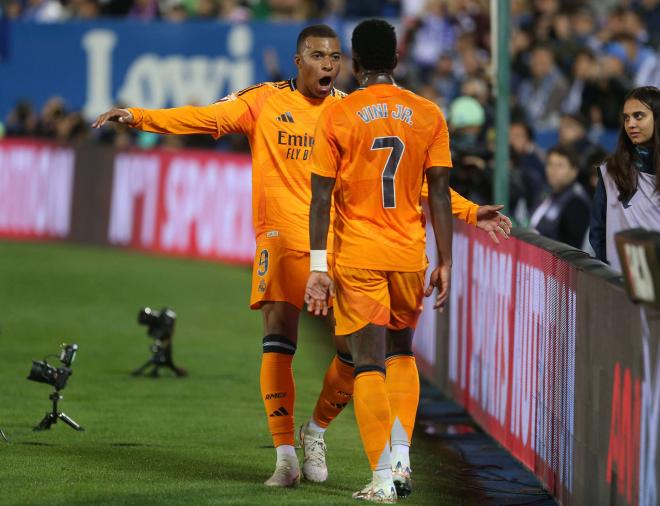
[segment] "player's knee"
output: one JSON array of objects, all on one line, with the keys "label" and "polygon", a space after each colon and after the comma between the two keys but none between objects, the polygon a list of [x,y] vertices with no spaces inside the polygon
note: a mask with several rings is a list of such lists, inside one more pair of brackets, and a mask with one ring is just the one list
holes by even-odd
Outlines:
[{"label": "player's knee", "polygon": [[372,364],[363,364],[365,365],[356,366],[355,368],[354,377],[357,378],[360,374],[372,372],[377,372],[385,374],[385,367],[383,366]]},{"label": "player's knee", "polygon": [[387,355],[402,354],[407,354],[412,355],[413,351],[412,347],[413,333],[413,329],[409,328],[405,328],[400,330],[388,330],[386,350]]},{"label": "player's knee", "polygon": [[263,353],[278,353],[288,355],[294,355],[297,347],[296,344],[285,336],[280,334],[268,334],[263,339]]},{"label": "player's knee", "polygon": [[352,355],[348,352],[344,353],[344,352],[337,351],[337,357],[340,362],[350,367],[355,367],[355,364],[352,358]]},{"label": "player's knee", "polygon": [[297,330],[299,315],[299,310],[291,304],[282,302],[269,302],[262,305],[262,311],[264,323],[264,335],[276,334],[285,336],[290,341],[297,344]]}]

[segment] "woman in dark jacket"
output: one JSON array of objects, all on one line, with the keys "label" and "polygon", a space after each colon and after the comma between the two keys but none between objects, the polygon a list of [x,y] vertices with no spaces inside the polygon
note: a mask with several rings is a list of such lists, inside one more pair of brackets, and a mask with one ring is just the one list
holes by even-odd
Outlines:
[{"label": "woman in dark jacket", "polygon": [[625,98],[618,144],[616,150],[599,168],[599,178],[592,205],[589,239],[597,257],[603,261],[610,263],[614,269],[621,271],[614,241],[614,234],[625,229],[640,228],[660,231],[660,145],[660,89],[651,85],[632,90]]},{"label": "woman in dark jacket", "polygon": [[556,146],[548,151],[546,163],[546,178],[551,191],[549,195],[538,205],[531,217],[530,226],[536,229],[541,235],[570,245],[576,248],[582,248],[589,222],[589,199],[584,189],[577,181],[579,170],[577,154],[569,149],[561,146]]}]

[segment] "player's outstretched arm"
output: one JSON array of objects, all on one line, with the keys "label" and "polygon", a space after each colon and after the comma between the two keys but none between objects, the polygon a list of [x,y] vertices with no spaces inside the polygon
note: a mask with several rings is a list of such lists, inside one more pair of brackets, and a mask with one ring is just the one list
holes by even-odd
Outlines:
[{"label": "player's outstretched arm", "polygon": [[488,233],[494,243],[498,244],[500,243],[498,235],[505,239],[508,239],[512,228],[512,222],[508,217],[500,212],[504,206],[502,205],[485,205],[479,207],[477,211],[477,220],[476,227]]},{"label": "player's outstretched arm", "polygon": [[335,294],[333,284],[328,274],[327,259],[327,238],[330,220],[331,197],[335,182],[334,178],[325,177],[312,173],[312,196],[310,208],[309,230],[310,242],[310,275],[305,292],[305,301],[308,306],[308,311],[318,315],[328,315],[328,297]]},{"label": "player's outstretched arm", "polygon": [[219,103],[203,106],[185,106],[167,109],[155,109],[129,108],[123,109],[115,108],[99,116],[92,126],[98,129],[108,121],[128,124],[132,127],[145,131],[162,134],[210,134],[217,137],[230,132],[243,132],[243,126],[240,120],[247,106],[240,100],[233,103]]},{"label": "player's outstretched arm", "polygon": [[426,172],[429,188],[429,205],[432,225],[437,245],[439,266],[432,272],[429,285],[424,295],[430,296],[436,287],[439,291],[434,304],[434,309],[443,309],[448,298],[451,275],[452,257],[452,208],[449,190],[449,169],[445,167],[430,167]]},{"label": "player's outstretched arm", "polygon": [[475,226],[489,234],[494,243],[499,244],[498,234],[505,239],[508,239],[512,225],[511,220],[505,215],[499,212],[505,206],[501,205],[488,205],[480,206],[466,198],[451,188],[450,189],[452,213],[455,217]]},{"label": "player's outstretched arm", "polygon": [[132,124],[134,119],[132,113],[127,109],[118,108],[114,108],[98,116],[96,120],[92,124],[92,128],[100,128],[108,122],[115,122],[125,124]]}]

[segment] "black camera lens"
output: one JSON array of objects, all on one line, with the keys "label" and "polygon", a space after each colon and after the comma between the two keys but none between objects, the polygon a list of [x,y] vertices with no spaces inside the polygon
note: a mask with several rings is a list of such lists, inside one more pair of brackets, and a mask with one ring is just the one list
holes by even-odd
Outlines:
[{"label": "black camera lens", "polygon": [[144,307],[138,314],[138,323],[143,325],[147,325],[151,326],[157,323],[160,316],[159,311],[155,311],[148,307]]}]

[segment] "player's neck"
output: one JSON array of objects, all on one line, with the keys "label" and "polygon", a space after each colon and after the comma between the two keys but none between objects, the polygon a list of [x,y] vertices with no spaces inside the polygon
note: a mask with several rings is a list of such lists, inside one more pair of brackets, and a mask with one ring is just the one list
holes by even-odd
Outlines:
[{"label": "player's neck", "polygon": [[395,85],[394,77],[390,72],[376,71],[368,71],[364,70],[366,71],[362,71],[360,78],[360,87],[366,87],[371,85],[380,84],[388,84]]}]

